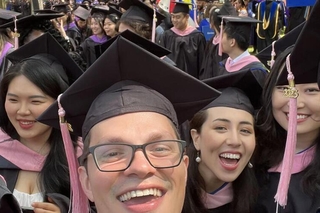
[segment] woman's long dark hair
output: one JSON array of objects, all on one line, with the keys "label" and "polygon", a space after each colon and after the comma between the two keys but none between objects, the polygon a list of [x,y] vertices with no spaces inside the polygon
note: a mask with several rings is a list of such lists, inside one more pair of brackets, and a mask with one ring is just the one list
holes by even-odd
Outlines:
[{"label": "woman's long dark hair", "polygon": [[[1,82],[0,91],[1,96],[0,117],[0,128],[12,138],[18,140],[21,138],[9,120],[4,106],[9,85],[15,77],[23,75],[43,91],[47,95],[55,99],[69,87],[61,78],[56,70],[54,70],[45,63],[37,59],[27,59],[11,67],[5,74]],[[70,183],[68,166],[64,147],[60,131],[56,129],[52,128],[52,131],[49,137],[48,141],[50,145],[50,151],[40,172],[39,177],[39,188],[44,194],[51,193],[59,193],[69,197],[70,195]],[[74,146],[75,148],[77,145],[76,140],[73,136]]]},{"label": "woman's long dark hair", "polygon": [[[257,127],[257,146],[253,157],[257,175],[261,178],[262,183],[267,180],[260,177],[267,177],[267,173],[268,169],[277,165],[282,161],[284,153],[287,133],[287,131],[280,126],[273,116],[272,107],[272,96],[273,90],[277,83],[280,72],[287,72],[285,65],[287,55],[292,52],[293,46],[287,49],[278,56],[272,69],[266,80],[262,95],[262,107],[258,113],[256,121]],[[309,166],[304,170],[304,174],[301,183],[306,193],[313,195],[320,187],[320,146],[317,144],[315,155]],[[319,144],[320,138],[320,134],[315,142]]]},{"label": "woman's long dark hair", "polygon": [[[191,137],[190,142],[187,148],[187,154],[189,157],[188,177],[187,181],[186,196],[183,211],[183,213],[202,213],[211,212],[204,206],[203,199],[203,191],[200,189],[205,189],[205,183],[198,169],[198,164],[195,160],[197,156],[197,151],[194,146]],[[247,167],[244,168],[244,169],[236,180],[232,182],[233,194],[233,199],[226,213],[249,213],[253,212],[253,208],[257,197],[257,184],[253,170]],[[194,129],[200,134],[203,123],[205,122],[208,116],[208,112],[205,110],[197,113],[190,122],[190,129]]]}]

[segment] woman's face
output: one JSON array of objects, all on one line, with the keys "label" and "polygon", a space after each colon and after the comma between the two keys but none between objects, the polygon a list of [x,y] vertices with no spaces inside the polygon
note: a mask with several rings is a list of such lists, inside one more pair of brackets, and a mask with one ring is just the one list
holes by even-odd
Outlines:
[{"label": "woman's face", "polygon": [[9,85],[8,90],[5,101],[5,109],[9,119],[12,124],[16,130],[20,137],[21,142],[25,141],[29,141],[33,142],[38,141],[47,141],[51,133],[52,128],[35,120],[54,102],[53,98],[47,95],[39,88],[35,85],[27,78],[23,74],[14,78]]},{"label": "woman's face", "polygon": [[248,164],[255,148],[255,143],[254,120],[252,115],[246,111],[227,107],[215,107],[207,109],[207,120],[203,123],[200,134],[194,129],[190,130],[195,148],[200,152],[201,161],[198,167],[201,175],[205,181],[207,192],[212,192],[226,182],[233,182],[241,173]]},{"label": "woman's face", "polygon": [[103,29],[101,28],[99,23],[95,18],[91,18],[91,29],[93,34],[96,35],[102,35],[103,33]]},{"label": "woman's face", "polygon": [[[319,134],[320,124],[320,92],[317,83],[310,83],[308,84],[298,84],[295,86],[299,93],[297,100],[297,133],[298,138],[297,142],[301,149],[308,148],[314,141]],[[282,86],[277,86],[273,89],[272,98],[272,110],[274,118],[278,122],[280,126],[286,130],[288,130],[288,124],[289,102],[289,98],[284,97],[284,89],[288,88],[288,85],[280,85]],[[303,138],[303,141],[299,140],[299,138]],[[304,145],[300,144],[304,142]]]},{"label": "woman's face", "polygon": [[107,36],[114,37],[117,33],[115,29],[116,25],[114,22],[113,22],[108,18],[106,18],[104,22],[104,30]]}]

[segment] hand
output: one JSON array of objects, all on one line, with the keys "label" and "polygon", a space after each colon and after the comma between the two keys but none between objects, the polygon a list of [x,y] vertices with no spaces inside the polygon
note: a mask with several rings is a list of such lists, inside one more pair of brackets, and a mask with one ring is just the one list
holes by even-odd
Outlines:
[{"label": "hand", "polygon": [[50,197],[48,198],[49,202],[34,202],[32,205],[33,208],[34,206],[34,213],[61,213],[60,210],[60,208],[54,203],[53,202],[53,201]]}]

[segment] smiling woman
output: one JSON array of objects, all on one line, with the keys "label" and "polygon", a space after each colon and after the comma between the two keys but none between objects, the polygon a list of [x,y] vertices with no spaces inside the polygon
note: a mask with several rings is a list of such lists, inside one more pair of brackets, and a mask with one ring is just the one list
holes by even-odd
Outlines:
[{"label": "smiling woman", "polygon": [[254,118],[255,110],[260,108],[259,99],[261,93],[265,75],[264,71],[240,71],[228,75],[207,79],[206,83],[222,88],[222,94],[202,110],[195,114],[190,123],[190,128],[191,142],[187,148],[187,153],[190,159],[190,163],[188,171],[187,193],[183,213],[194,212],[206,212],[223,213],[227,212],[238,213],[252,213],[256,196],[256,182],[250,161],[255,148],[255,131]]},{"label": "smiling woman", "polygon": [[[71,82],[82,74],[81,70],[56,41],[53,37],[46,34],[25,45],[7,56],[14,65],[5,73],[1,82],[0,92],[1,96],[0,117],[0,125],[1,129],[0,134],[0,174],[3,175],[8,182],[8,188],[17,199],[21,207],[25,209],[34,209],[34,211],[45,210],[53,212],[63,212],[67,211],[69,206],[70,186],[68,165],[60,132],[47,125],[42,124],[35,119],[52,104],[59,94],[65,91]],[[73,144],[75,150],[77,146],[77,139],[73,136]]]}]

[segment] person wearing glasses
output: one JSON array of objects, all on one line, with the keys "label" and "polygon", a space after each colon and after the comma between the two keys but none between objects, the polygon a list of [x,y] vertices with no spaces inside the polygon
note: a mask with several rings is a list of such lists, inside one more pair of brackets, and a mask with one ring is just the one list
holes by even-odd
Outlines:
[{"label": "person wearing glasses", "polygon": [[[59,101],[66,113],[65,118],[71,126],[74,134],[83,136],[84,148],[78,171],[82,187],[88,198],[96,204],[97,213],[162,212],[180,213],[184,202],[187,177],[187,168],[189,160],[184,151],[187,142],[180,140],[178,125],[187,119],[219,95],[217,91],[178,69],[170,65],[119,35],[116,39],[104,53],[61,97]],[[57,125],[58,115],[57,116],[58,104],[54,103],[50,108],[39,117],[38,121],[51,125]],[[106,72],[105,64],[109,64],[113,67]]]}]

